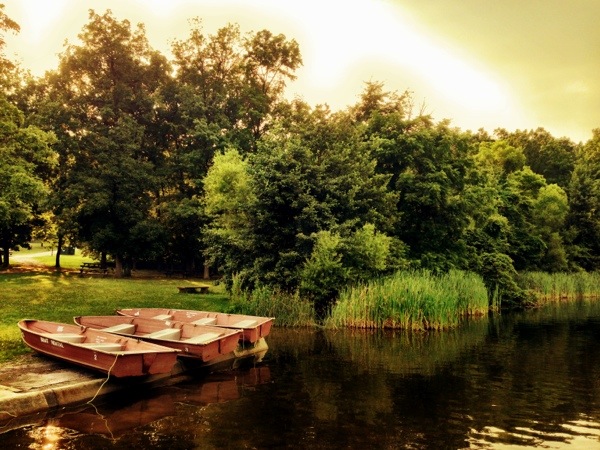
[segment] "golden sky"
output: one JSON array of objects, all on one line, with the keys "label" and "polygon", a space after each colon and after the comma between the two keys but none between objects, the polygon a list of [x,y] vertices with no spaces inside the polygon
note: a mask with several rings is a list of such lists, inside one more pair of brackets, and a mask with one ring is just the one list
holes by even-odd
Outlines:
[{"label": "golden sky", "polygon": [[276,34],[281,33],[299,43],[304,64],[296,73],[299,79],[289,85],[288,95],[301,97],[310,104],[327,103],[335,110],[356,103],[366,81],[383,82],[387,90],[412,90],[417,108],[422,107],[437,120],[450,119],[454,125],[465,130],[505,128],[509,130],[544,127],[556,137],[567,136],[577,142],[590,139],[592,128],[600,128],[600,28],[597,24],[600,13],[600,1],[596,0],[0,0],[5,6],[4,12],[21,26],[20,34],[7,36],[6,55],[38,75],[55,68],[65,40],[77,44],[77,35],[88,20],[89,8],[102,15],[109,8],[117,18],[144,24],[151,45],[168,57],[172,39],[185,39],[189,31],[188,18],[201,17],[206,34],[212,34],[228,23],[238,23],[243,33],[267,29]]}]

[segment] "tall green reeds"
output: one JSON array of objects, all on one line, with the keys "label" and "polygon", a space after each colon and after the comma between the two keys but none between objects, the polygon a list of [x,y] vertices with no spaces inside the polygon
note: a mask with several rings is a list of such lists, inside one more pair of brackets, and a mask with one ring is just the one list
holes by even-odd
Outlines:
[{"label": "tall green reeds", "polygon": [[232,286],[230,312],[268,317],[274,317],[277,326],[290,327],[298,327],[311,326],[315,324],[315,311],[312,303],[299,297],[298,293],[292,294],[281,292],[272,288],[263,286],[258,287],[251,291],[242,289],[241,284],[241,280],[239,276],[234,276]]},{"label": "tall green reeds", "polygon": [[519,283],[521,287],[528,290],[534,294],[539,305],[575,300],[590,299],[600,298],[600,274],[595,272],[557,273],[535,272],[524,272],[519,275]]},{"label": "tall green reeds", "polygon": [[489,307],[487,290],[481,278],[473,273],[454,271],[441,275],[434,275],[427,271],[408,271],[397,273],[391,276],[347,289],[341,293],[339,300],[334,306],[330,316],[324,325],[332,327],[383,328],[393,328],[419,330],[439,330],[457,326],[462,318],[477,315],[487,314]]}]

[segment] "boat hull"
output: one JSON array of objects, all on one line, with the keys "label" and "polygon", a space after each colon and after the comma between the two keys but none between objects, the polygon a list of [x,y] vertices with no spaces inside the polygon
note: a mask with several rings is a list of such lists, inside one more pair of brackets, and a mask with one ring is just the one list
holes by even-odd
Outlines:
[{"label": "boat hull", "polygon": [[145,318],[161,318],[172,322],[191,323],[204,323],[219,327],[231,329],[238,329],[242,330],[241,342],[254,343],[260,339],[265,337],[269,334],[273,324],[274,318],[203,311],[170,309],[164,308],[133,308],[131,309],[120,309],[115,312],[120,315]]},{"label": "boat hull", "polygon": [[[52,322],[25,319],[18,323],[24,343],[37,352],[83,367],[116,377],[131,377],[170,373],[177,359],[177,352],[172,349],[113,335],[79,326]],[[82,338],[73,340],[77,334]]]}]

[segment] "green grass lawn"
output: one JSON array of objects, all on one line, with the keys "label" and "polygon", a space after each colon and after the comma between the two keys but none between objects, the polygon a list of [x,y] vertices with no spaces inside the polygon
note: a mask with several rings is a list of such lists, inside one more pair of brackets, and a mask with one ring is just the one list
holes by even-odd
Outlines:
[{"label": "green grass lawn", "polygon": [[76,315],[101,315],[114,314],[115,309],[137,307],[159,307],[219,311],[225,311],[230,303],[222,285],[211,287],[208,294],[180,294],[176,286],[191,285],[206,282],[198,280],[164,279],[159,278],[147,279],[122,279],[95,277],[80,277],[76,274],[66,274],[58,275],[50,272],[30,273],[0,273],[0,362],[4,362],[29,351],[21,341],[20,333],[16,324],[20,319],[29,318],[71,323]]},{"label": "green grass lawn", "polygon": [[[68,269],[79,269],[83,262],[94,262],[93,258],[84,256],[82,256],[77,250],[75,255],[61,255],[60,262],[61,268]],[[36,256],[34,259],[40,264],[45,265],[50,267],[54,267],[55,263],[56,255],[47,255],[45,256]]]},{"label": "green grass lawn", "polygon": [[[56,247],[51,247],[49,243],[44,246],[38,242],[31,242],[31,249],[22,248],[18,251],[13,251],[11,256],[10,263],[17,266],[21,263],[19,259],[24,257],[35,260],[39,264],[51,267],[55,267],[56,257]],[[60,263],[62,268],[67,269],[78,269],[83,262],[91,262],[95,261],[91,257],[82,255],[82,254],[80,249],[75,249],[75,254],[71,255],[61,254]]]}]

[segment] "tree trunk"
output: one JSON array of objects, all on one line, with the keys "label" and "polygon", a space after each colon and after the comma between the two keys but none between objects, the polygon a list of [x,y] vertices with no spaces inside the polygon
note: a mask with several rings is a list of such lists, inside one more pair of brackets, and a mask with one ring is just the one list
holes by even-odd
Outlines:
[{"label": "tree trunk", "polygon": [[210,278],[210,273],[209,266],[206,262],[204,265],[204,269],[203,278],[205,280],[209,280]]},{"label": "tree trunk", "polygon": [[115,255],[115,277],[118,278],[122,278],[123,276],[123,261],[121,256],[119,255]]},{"label": "tree trunk", "polygon": [[64,243],[64,239],[62,234],[58,234],[57,250],[56,254],[55,263],[55,267],[59,272],[61,268],[60,263],[60,258],[62,251],[62,247]]},{"label": "tree trunk", "polygon": [[4,268],[8,268],[10,263],[9,258],[10,254],[10,250],[8,246],[4,246],[3,248],[3,252],[2,263],[0,267]]}]

